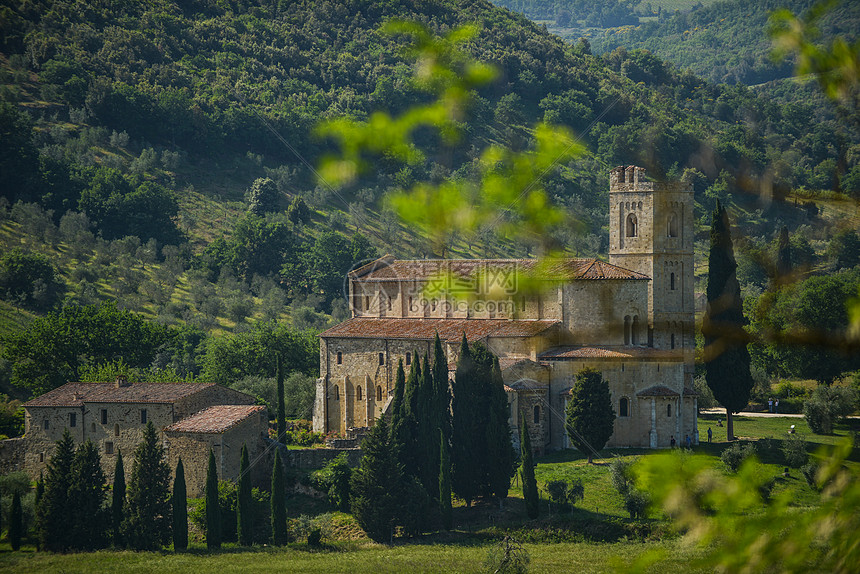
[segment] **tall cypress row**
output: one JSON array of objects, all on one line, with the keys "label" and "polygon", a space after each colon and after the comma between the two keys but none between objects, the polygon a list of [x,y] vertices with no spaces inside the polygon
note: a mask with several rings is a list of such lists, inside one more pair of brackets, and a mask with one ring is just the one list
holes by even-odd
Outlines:
[{"label": "tall cypress row", "polygon": [[184,467],[181,456],[177,463],[173,488],[172,504],[173,516],[173,531],[174,551],[182,551],[187,549],[188,543],[187,495],[186,494],[186,483],[184,473]]},{"label": "tall cypress row", "polygon": [[119,547],[123,547],[122,526],[124,516],[126,492],[126,486],[123,459],[121,452],[119,452],[116,459],[112,492],[111,514],[112,518],[112,534],[114,546]]},{"label": "tall cypress row", "polygon": [[216,549],[220,549],[221,543],[221,517],[219,501],[217,468],[214,453],[210,448],[210,452],[205,490],[206,512],[206,536],[207,548],[211,550]]},{"label": "tall cypress row", "polygon": [[706,368],[706,380],[716,399],[726,410],[728,439],[733,440],[733,413],[738,412],[747,405],[754,382],[750,372],[750,357],[747,347],[748,336],[744,330],[745,321],[739,284],[736,275],[737,264],[734,255],[728,213],[718,200],[712,218],[706,309],[702,325],[704,340],[703,354]]},{"label": "tall cypress row", "polygon": [[399,359],[396,373],[394,393],[390,409],[392,423],[393,425],[396,418],[402,416],[402,412],[405,390],[406,380],[403,362],[403,360]]},{"label": "tall cypress row", "polygon": [[253,512],[252,508],[253,502],[251,494],[251,482],[249,473],[250,463],[246,444],[243,444],[241,451],[240,473],[238,482],[237,505],[237,537],[240,545],[249,546],[253,544]]},{"label": "tall cypress row", "polygon": [[77,448],[72,465],[72,477],[68,492],[68,507],[70,515],[70,548],[77,550],[93,550],[103,547],[109,527],[110,519],[104,506],[104,500],[106,496],[106,478],[101,466],[101,459],[98,448],[88,439]]},{"label": "tall cypress row", "polygon": [[528,517],[533,519],[538,517],[539,513],[539,496],[536,482],[530,436],[526,419],[525,412],[521,412],[520,417],[521,468],[521,475],[523,487],[523,495],[526,507]]},{"label": "tall cypress row", "polygon": [[451,474],[451,466],[448,442],[444,432],[440,429],[439,433],[440,437],[440,457],[439,480],[439,505],[443,526],[446,530],[450,530],[452,526]]},{"label": "tall cypress row", "polygon": [[125,543],[131,548],[137,550],[156,550],[171,542],[170,468],[165,459],[165,452],[154,426],[150,420],[144,429],[142,442],[136,448],[128,487],[125,513],[122,530]]},{"label": "tall cypress row", "polygon": [[287,544],[287,532],[285,500],[284,473],[283,467],[280,456],[280,449],[276,447],[271,482],[271,511],[272,533],[273,544],[280,546]]},{"label": "tall cypress row", "polygon": [[422,374],[420,359],[416,356],[406,382],[400,415],[395,414],[390,427],[390,440],[395,456],[402,467],[404,474],[420,478],[419,471],[419,463],[420,453],[417,449],[418,439],[417,435],[418,425],[416,414],[420,381]]},{"label": "tall cypress row", "polygon": [[286,430],[285,415],[284,378],[283,367],[283,360],[280,352],[277,356],[276,366],[277,368],[277,425],[276,429],[277,433],[276,440],[283,442]]}]

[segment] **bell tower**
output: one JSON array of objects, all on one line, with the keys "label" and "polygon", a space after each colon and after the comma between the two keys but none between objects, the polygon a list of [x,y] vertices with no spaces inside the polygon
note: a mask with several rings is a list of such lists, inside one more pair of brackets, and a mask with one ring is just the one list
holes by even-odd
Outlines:
[{"label": "bell tower", "polygon": [[651,278],[648,296],[648,345],[661,349],[683,349],[686,361],[692,365],[692,356],[695,344],[693,229],[693,191],[691,186],[680,182],[661,183],[645,181],[644,168],[634,166],[620,166],[610,170],[610,263],[647,275]]}]

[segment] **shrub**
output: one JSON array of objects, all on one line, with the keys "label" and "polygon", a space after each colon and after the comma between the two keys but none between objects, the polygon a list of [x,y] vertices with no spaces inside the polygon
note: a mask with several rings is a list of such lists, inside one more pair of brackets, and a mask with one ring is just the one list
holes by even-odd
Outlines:
[{"label": "shrub", "polygon": [[551,500],[558,508],[563,513],[570,512],[572,506],[584,497],[584,488],[581,479],[577,478],[570,481],[558,480],[554,480],[550,481],[545,485],[545,489]]},{"label": "shrub", "polygon": [[804,415],[811,430],[818,434],[831,434],[835,423],[853,412],[856,404],[857,394],[854,389],[847,387],[835,387],[819,386],[814,392],[811,399],[804,404]]},{"label": "shrub", "polygon": [[806,481],[810,486],[815,487],[817,486],[817,482],[816,477],[818,470],[818,464],[815,462],[811,462],[801,467],[800,470]]},{"label": "shrub", "polygon": [[790,434],[787,439],[783,442],[782,450],[785,461],[788,466],[795,468],[799,468],[806,464],[808,460],[807,447],[806,442],[796,434]]},{"label": "shrub", "polygon": [[624,503],[626,509],[630,515],[630,519],[641,519],[647,517],[647,509],[650,503],[650,498],[647,493],[639,490],[632,489],[625,497]]},{"label": "shrub", "polygon": [[510,536],[506,536],[497,546],[491,548],[483,565],[482,571],[495,574],[524,574],[528,571],[528,567],[530,560],[529,554],[517,540]]},{"label": "shrub", "polygon": [[352,474],[352,468],[348,465],[347,453],[340,453],[320,470],[311,474],[311,483],[315,489],[327,494],[329,502],[336,508],[344,512],[349,512],[350,482]]},{"label": "shrub", "polygon": [[721,459],[729,472],[737,472],[743,462],[748,458],[755,455],[756,450],[754,445],[751,443],[736,442],[723,451],[721,455]]}]

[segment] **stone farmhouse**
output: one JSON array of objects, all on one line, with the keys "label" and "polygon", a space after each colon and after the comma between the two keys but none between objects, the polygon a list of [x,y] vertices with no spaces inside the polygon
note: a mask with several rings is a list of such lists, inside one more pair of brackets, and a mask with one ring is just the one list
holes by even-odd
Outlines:
[{"label": "stone farmhouse", "polygon": [[220,463],[219,478],[235,480],[238,476],[241,447],[246,443],[252,460],[265,449],[264,440],[268,432],[268,414],[265,407],[257,405],[253,396],[211,383],[132,383],[120,376],[116,381],[107,383],[68,383],[25,403],[25,434],[22,438],[3,441],[0,450],[5,466],[25,471],[34,478],[44,471],[57,442],[67,428],[78,445],[90,439],[99,449],[105,474],[112,481],[117,453],[123,452],[128,480],[131,472],[133,452],[141,440],[147,423],[151,421],[161,435],[172,471],[181,455],[186,471],[186,483],[189,497],[202,496],[210,448]]},{"label": "stone farmhouse", "polygon": [[510,408],[510,423],[516,441],[519,418],[524,411],[537,452],[570,447],[564,427],[564,412],[576,373],[588,366],[599,369],[609,384],[617,418],[608,447],[668,447],[672,438],[697,440],[696,395],[692,390],[694,337],[693,192],[687,185],[645,181],[643,167],[615,167],[610,173],[610,217],[609,262],[594,259],[532,260],[397,260],[389,255],[349,273],[348,292],[352,318],[320,334],[320,371],[314,408],[314,431],[348,434],[369,426],[386,412],[392,398],[398,360],[408,368],[419,356],[432,355],[433,339],[438,332],[445,348],[452,378],[462,336],[472,343],[480,341],[499,357]]}]

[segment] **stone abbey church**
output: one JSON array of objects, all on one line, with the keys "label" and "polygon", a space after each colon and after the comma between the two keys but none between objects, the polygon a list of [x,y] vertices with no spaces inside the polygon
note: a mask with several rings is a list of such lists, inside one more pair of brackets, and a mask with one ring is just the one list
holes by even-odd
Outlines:
[{"label": "stone abbey church", "polygon": [[[668,447],[672,438],[697,440],[696,395],[692,389],[694,328],[693,190],[681,184],[645,181],[643,167],[615,167],[610,173],[610,246],[608,263],[595,259],[564,259],[540,262],[526,259],[460,260],[398,260],[389,255],[350,272],[348,284],[352,318],[320,334],[321,379],[317,379],[313,430],[346,434],[367,427],[386,412],[393,396],[397,365],[401,359],[407,369],[425,353],[432,358],[432,344],[438,332],[447,355],[452,379],[463,334],[471,344],[480,341],[499,357],[510,408],[510,422],[516,441],[520,414],[525,413],[535,449],[540,452],[570,447],[564,428],[564,412],[576,374],[586,367],[598,368],[609,385],[616,415],[614,431],[607,447]],[[433,296],[432,283],[446,278],[471,289],[471,297]],[[529,276],[530,289],[518,289],[518,277]]]}]

